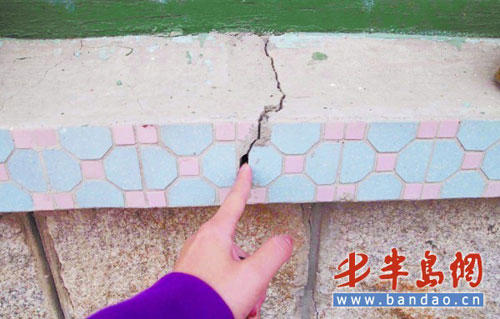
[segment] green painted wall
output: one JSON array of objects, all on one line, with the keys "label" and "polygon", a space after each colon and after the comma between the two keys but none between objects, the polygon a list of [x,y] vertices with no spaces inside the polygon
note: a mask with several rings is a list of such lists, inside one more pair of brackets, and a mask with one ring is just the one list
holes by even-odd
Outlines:
[{"label": "green painted wall", "polygon": [[213,30],[226,31],[280,32],[293,31],[318,32],[383,32],[417,34],[461,35],[491,37],[500,37],[500,0],[299,0],[124,0],[0,0],[0,36],[24,38],[60,38],[157,33],[166,33],[172,31],[181,31],[185,33],[199,33]]}]

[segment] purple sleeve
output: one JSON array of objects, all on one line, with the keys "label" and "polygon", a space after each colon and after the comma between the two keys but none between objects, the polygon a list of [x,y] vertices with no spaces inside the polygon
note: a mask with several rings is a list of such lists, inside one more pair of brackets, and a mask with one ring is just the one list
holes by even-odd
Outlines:
[{"label": "purple sleeve", "polygon": [[193,276],[182,273],[170,273],[162,278],[151,287],[132,298],[115,305],[105,308],[90,316],[89,319],[107,319],[118,318],[123,319],[142,318],[140,319],[157,318],[196,319],[203,318],[231,319],[234,318],[231,311],[224,301],[213,288],[201,280]]}]

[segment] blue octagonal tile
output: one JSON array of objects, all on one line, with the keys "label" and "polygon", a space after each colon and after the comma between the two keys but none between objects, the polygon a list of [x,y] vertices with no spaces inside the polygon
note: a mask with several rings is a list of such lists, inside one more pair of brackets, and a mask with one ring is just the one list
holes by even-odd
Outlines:
[{"label": "blue octagonal tile", "polygon": [[321,127],[319,123],[281,123],[272,125],[271,140],[274,145],[285,154],[304,154],[320,139],[320,129]]},{"label": "blue octagonal tile", "polygon": [[48,189],[45,181],[41,162],[37,152],[30,150],[23,150],[19,149],[12,155],[7,164],[11,178],[28,190],[38,192],[44,192]]},{"label": "blue octagonal tile", "polygon": [[203,175],[219,187],[225,187],[232,186],[235,180],[237,172],[237,160],[235,143],[225,144],[220,143],[212,146],[212,148],[208,150],[202,161]]},{"label": "blue octagonal tile", "polygon": [[301,175],[284,175],[280,177],[270,186],[268,194],[269,194],[269,202],[305,202],[312,201],[314,197],[314,190],[315,188],[312,182],[309,181],[305,176]]},{"label": "blue octagonal tile", "polygon": [[79,184],[82,179],[79,163],[65,152],[60,150],[45,150],[43,153],[44,161],[51,186],[55,191],[69,191]]},{"label": "blue octagonal tile", "polygon": [[30,195],[23,191],[18,186],[13,183],[2,183],[0,186],[0,212],[14,212],[29,211],[33,209],[33,203]]},{"label": "blue octagonal tile", "polygon": [[146,187],[150,189],[164,189],[173,182],[177,175],[177,166],[175,157],[165,150],[157,146],[143,146],[141,149],[142,166]]},{"label": "blue octagonal tile", "polygon": [[161,127],[161,133],[162,139],[166,146],[170,148],[175,153],[178,155],[199,155],[211,144],[213,139],[212,126],[209,124],[188,124],[184,125],[167,125]]},{"label": "blue octagonal tile", "polygon": [[461,125],[457,136],[460,141],[466,150],[474,150],[478,151],[486,149],[500,139],[500,121],[464,121]]},{"label": "blue octagonal tile", "polygon": [[137,153],[135,147],[116,147],[104,161],[104,166],[106,175],[109,180],[124,190],[138,190],[142,189],[142,184]]},{"label": "blue octagonal tile", "polygon": [[270,146],[254,146],[251,150],[249,154],[249,163],[252,169],[253,181],[254,186],[264,186],[268,184],[277,177],[281,174],[282,168],[282,156],[275,150]]},{"label": "blue octagonal tile", "polygon": [[9,131],[5,130],[0,130],[0,163],[4,162],[10,154],[14,148],[14,144],[11,138]]},{"label": "blue octagonal tile", "polygon": [[324,142],[317,147],[307,156],[306,163],[306,173],[318,184],[331,184],[335,183],[340,156],[341,143],[332,143]]},{"label": "blue octagonal tile", "polygon": [[85,127],[81,127],[63,128],[59,130],[60,139],[62,146],[68,150],[78,158],[86,160],[98,159],[102,158],[107,151],[112,147],[112,140],[110,130],[104,127],[97,127],[87,126]]},{"label": "blue octagonal tile", "polygon": [[397,161],[396,171],[402,179],[409,183],[423,182],[425,178],[425,175],[431,154],[433,142],[431,141],[415,141],[399,154],[398,163]]},{"label": "blue octagonal tile", "polygon": [[401,194],[402,186],[401,182],[392,174],[375,174],[372,175],[362,182],[360,184],[358,188],[358,194],[357,199],[361,201],[390,200],[399,199]]},{"label": "blue octagonal tile", "polygon": [[340,181],[342,183],[354,183],[359,181],[369,174],[373,169],[375,158],[375,152],[367,145],[363,142],[359,141],[347,142],[344,144],[343,151],[341,168]]},{"label": "blue octagonal tile", "polygon": [[483,161],[482,168],[483,171],[490,180],[500,180],[500,144],[493,147],[489,150],[486,153]]},{"label": "blue octagonal tile", "polygon": [[417,129],[417,123],[372,123],[370,125],[367,137],[371,144],[380,152],[398,152],[413,139],[415,138]]},{"label": "blue octagonal tile", "polygon": [[215,204],[215,189],[207,182],[199,178],[192,178],[188,179],[182,179],[177,183],[172,186],[168,193],[168,200],[169,206],[175,207],[196,206],[207,206]]},{"label": "blue octagonal tile", "polygon": [[481,176],[477,171],[462,171],[459,172],[444,184],[442,189],[441,196],[443,198],[454,198],[481,197],[485,186],[485,182]]},{"label": "blue octagonal tile", "polygon": [[124,200],[122,192],[120,191],[114,186],[108,182],[104,181],[85,181],[81,186],[76,193],[76,198],[78,206],[82,208],[105,207],[124,207]]},{"label": "blue octagonal tile", "polygon": [[439,182],[444,180],[450,176],[457,171],[460,167],[462,162],[463,156],[463,152],[460,148],[455,141],[445,141],[441,140],[435,142],[434,151],[426,180],[429,182]]}]

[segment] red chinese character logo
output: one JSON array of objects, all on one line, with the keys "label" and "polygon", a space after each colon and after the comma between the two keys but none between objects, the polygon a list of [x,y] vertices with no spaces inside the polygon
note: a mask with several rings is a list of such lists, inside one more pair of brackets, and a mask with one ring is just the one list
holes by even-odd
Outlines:
[{"label": "red chinese character logo", "polygon": [[[480,254],[470,254],[466,255],[464,260],[461,252],[457,252],[455,256],[455,260],[450,264],[450,269],[452,273],[453,284],[453,288],[457,288],[459,280],[463,278],[468,282],[471,287],[477,287],[480,283],[482,279],[482,263]],[[475,282],[472,283],[474,272],[477,265],[477,277]]]},{"label": "red chinese character logo", "polygon": [[385,266],[387,267],[381,268],[382,272],[389,272],[388,274],[384,274],[379,276],[380,279],[392,280],[392,290],[396,290],[397,286],[398,276],[408,276],[408,272],[404,271],[401,271],[402,267],[400,264],[406,259],[404,256],[399,256],[396,248],[392,248],[392,255],[388,255],[384,258],[384,262],[389,265]]},{"label": "red chinese character logo", "polygon": [[[337,270],[341,270],[344,265],[348,263],[348,269],[345,271],[338,274],[334,276],[334,279],[338,279],[348,277],[348,281],[338,286],[339,287],[343,287],[347,286],[351,287],[355,287],[355,284],[360,281],[367,277],[370,272],[370,267],[362,274],[357,277],[355,273],[366,265],[368,261],[368,257],[366,254],[351,252],[348,257],[348,258],[342,261],[337,268]],[[361,257],[361,261],[356,264],[356,255]]]},{"label": "red chinese character logo", "polygon": [[[433,271],[432,267],[433,267],[437,260],[437,256],[433,254],[429,251],[425,251],[425,258],[421,260],[421,264],[422,280],[416,280],[416,287],[421,288],[427,286],[433,287],[443,282],[444,278],[443,272],[439,271]],[[437,277],[437,279],[433,279],[432,277]]]}]

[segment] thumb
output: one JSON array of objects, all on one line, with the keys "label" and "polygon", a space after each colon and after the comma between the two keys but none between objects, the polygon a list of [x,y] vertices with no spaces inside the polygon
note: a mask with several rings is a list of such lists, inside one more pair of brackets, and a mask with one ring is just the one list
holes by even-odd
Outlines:
[{"label": "thumb", "polygon": [[245,266],[250,268],[248,274],[249,273],[256,277],[251,282],[256,285],[255,289],[259,290],[265,290],[273,277],[283,264],[289,260],[291,256],[293,248],[293,240],[291,236],[287,235],[279,235],[270,238],[251,256],[245,260]]}]

